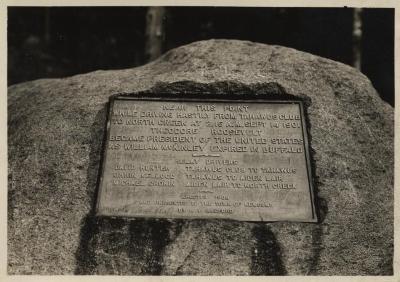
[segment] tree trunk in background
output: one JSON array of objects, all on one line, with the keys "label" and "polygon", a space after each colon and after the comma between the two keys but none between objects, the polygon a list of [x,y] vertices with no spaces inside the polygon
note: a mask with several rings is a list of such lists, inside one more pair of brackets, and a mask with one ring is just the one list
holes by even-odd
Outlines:
[{"label": "tree trunk in background", "polygon": [[353,12],[353,66],[357,69],[361,71],[362,55],[362,44],[361,46],[362,40],[362,8],[355,8]]},{"label": "tree trunk in background", "polygon": [[46,46],[49,46],[50,44],[51,36],[50,38],[51,27],[50,10],[49,6],[48,8],[47,6],[45,9],[45,16],[44,33],[44,39]]},{"label": "tree trunk in background", "polygon": [[165,7],[149,7],[147,12],[146,19],[146,30],[145,37],[146,35],[145,50],[146,61],[152,61],[158,57],[162,54],[163,44],[165,36],[164,31],[164,27]]}]

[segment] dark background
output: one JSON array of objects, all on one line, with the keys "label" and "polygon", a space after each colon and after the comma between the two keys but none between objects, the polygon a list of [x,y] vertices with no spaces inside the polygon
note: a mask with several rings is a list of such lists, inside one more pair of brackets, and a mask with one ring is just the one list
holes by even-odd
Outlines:
[{"label": "dark background", "polygon": [[[8,85],[39,78],[63,77],[100,69],[118,69],[138,66],[147,62],[145,51],[146,7],[8,7]],[[198,40],[214,38],[238,39],[286,46],[342,62],[351,65],[353,58],[352,48],[353,9],[347,8],[244,8],[222,7],[167,7],[164,22],[165,27],[163,51]],[[384,100],[394,106],[394,9],[380,9],[364,8],[362,12],[362,60],[361,71],[369,77]]]}]

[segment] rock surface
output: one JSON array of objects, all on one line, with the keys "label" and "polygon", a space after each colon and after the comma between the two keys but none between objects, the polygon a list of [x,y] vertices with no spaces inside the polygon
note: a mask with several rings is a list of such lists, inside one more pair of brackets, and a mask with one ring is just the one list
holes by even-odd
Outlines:
[{"label": "rock surface", "polygon": [[[62,79],[43,79],[11,86],[8,90],[8,158],[9,170],[8,203],[8,274],[61,274],[200,275],[392,275],[393,243],[393,118],[393,108],[381,100],[367,78],[349,66],[284,47],[229,40],[210,40],[195,43],[172,50],[154,62],[138,68],[114,71],[99,71]],[[191,94],[204,93],[215,95],[255,94],[270,97],[298,97],[306,101],[316,188],[318,193],[320,220],[319,224],[299,223],[255,223],[218,220],[143,220],[100,219],[93,217],[97,178],[106,118],[106,105],[110,95],[141,91]]]}]

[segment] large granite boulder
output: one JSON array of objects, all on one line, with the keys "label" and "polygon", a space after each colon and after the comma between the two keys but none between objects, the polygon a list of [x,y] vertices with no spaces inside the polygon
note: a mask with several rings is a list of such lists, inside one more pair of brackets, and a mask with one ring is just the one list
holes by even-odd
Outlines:
[{"label": "large granite boulder", "polygon": [[[233,40],[210,40],[190,44],[170,51],[157,60],[142,67],[115,71],[99,71],[62,79],[43,79],[11,86],[8,90],[8,270],[9,274],[55,274],[206,275],[392,275],[393,249],[393,108],[381,100],[368,79],[358,71],[343,64],[288,48]],[[198,93],[216,95],[263,95],[271,98],[296,97],[305,100],[312,152],[313,174],[318,195],[320,223],[256,223],[219,220],[134,220],[96,218],[93,214],[106,117],[106,108],[110,94],[144,92],[149,94],[160,91],[173,94],[194,95]]]}]

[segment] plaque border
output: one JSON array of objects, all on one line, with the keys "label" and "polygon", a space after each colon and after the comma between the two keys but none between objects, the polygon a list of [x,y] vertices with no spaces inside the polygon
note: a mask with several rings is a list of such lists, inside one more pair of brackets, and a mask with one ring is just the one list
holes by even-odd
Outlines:
[{"label": "plaque border", "polygon": [[[100,166],[97,184],[97,191],[94,214],[98,217],[119,218],[133,220],[141,218],[163,220],[230,220],[242,222],[292,222],[315,223],[319,223],[319,214],[317,208],[319,204],[314,201],[317,198],[312,171],[310,151],[310,144],[308,138],[309,133],[307,129],[304,106],[303,100],[276,100],[259,98],[245,99],[241,96],[236,99],[222,99],[210,97],[207,95],[197,98],[188,97],[180,98],[173,96],[162,96],[164,93],[158,93],[159,96],[154,97],[146,96],[130,96],[131,94],[117,94],[109,97],[105,131],[102,147],[102,155],[100,161]],[[110,134],[111,119],[110,119],[114,105],[114,100],[130,100],[145,101],[160,102],[164,101],[169,102],[179,102],[234,103],[248,103],[293,104],[297,104],[300,110],[302,134],[304,140],[303,145],[305,154],[307,175],[309,184],[309,190],[312,218],[305,220],[287,219],[283,220],[279,219],[274,220],[262,221],[241,220],[232,218],[218,218],[196,217],[167,217],[145,216],[110,215],[101,213],[100,202],[102,191],[103,178],[107,156],[107,147]]]}]

